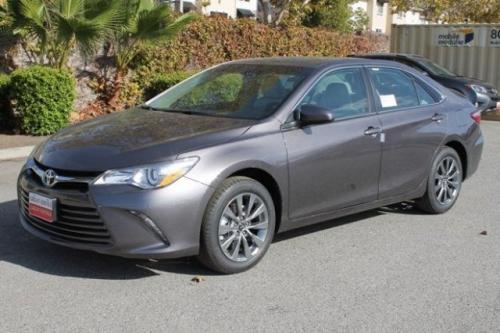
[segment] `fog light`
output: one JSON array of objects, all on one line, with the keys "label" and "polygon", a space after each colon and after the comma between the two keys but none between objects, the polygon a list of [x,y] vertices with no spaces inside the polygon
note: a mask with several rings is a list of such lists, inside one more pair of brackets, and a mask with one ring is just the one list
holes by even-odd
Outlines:
[{"label": "fog light", "polygon": [[153,220],[146,215],[140,212],[134,211],[131,210],[130,213],[137,217],[141,219],[145,226],[151,231],[163,242],[168,246],[170,245],[168,240],[167,238],[159,227],[155,224]]}]

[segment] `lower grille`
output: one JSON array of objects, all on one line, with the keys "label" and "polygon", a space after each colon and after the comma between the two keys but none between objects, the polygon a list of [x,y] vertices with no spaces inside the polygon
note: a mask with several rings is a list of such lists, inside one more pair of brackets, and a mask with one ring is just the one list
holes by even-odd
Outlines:
[{"label": "lower grille", "polygon": [[30,216],[28,211],[29,195],[25,189],[20,189],[20,202],[23,215],[27,222],[36,229],[58,239],[70,242],[104,245],[111,244],[111,237],[107,228],[101,219],[97,210],[91,206],[90,202],[79,202],[78,205],[70,204],[58,198],[57,207],[57,220],[52,223],[45,222],[35,217]]}]

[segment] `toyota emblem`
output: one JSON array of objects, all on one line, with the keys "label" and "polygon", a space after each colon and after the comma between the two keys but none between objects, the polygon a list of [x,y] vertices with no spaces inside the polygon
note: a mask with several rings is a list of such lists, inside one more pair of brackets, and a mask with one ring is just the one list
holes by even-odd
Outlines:
[{"label": "toyota emblem", "polygon": [[50,187],[54,186],[56,182],[57,175],[54,170],[50,169],[49,169],[45,171],[42,178],[42,181],[45,186]]}]

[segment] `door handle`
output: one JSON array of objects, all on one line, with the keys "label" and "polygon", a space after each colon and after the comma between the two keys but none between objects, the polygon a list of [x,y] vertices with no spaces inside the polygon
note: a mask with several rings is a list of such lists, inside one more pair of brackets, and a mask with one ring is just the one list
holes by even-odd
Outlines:
[{"label": "door handle", "polygon": [[381,133],[382,133],[382,129],[380,127],[376,127],[370,126],[364,131],[364,135],[369,136],[375,136]]},{"label": "door handle", "polygon": [[431,119],[433,121],[439,123],[444,120],[445,117],[441,114],[437,113],[433,115]]}]

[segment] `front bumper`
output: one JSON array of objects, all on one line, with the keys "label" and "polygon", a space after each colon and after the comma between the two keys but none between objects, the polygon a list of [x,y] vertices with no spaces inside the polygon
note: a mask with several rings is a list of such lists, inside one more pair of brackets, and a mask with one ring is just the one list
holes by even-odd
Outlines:
[{"label": "front bumper", "polygon": [[[18,193],[21,222],[24,228],[34,235],[50,242],[77,249],[90,250],[106,254],[135,258],[174,258],[195,255],[199,252],[200,229],[205,208],[213,192],[212,188],[186,177],[181,178],[169,186],[154,190],[140,190],[130,186],[95,186],[91,184],[86,188],[68,186],[48,188],[43,185],[37,175],[28,169],[23,169],[18,180]],[[51,224],[29,216],[26,207],[26,196],[29,191],[57,199],[58,208],[56,221]]]}]

